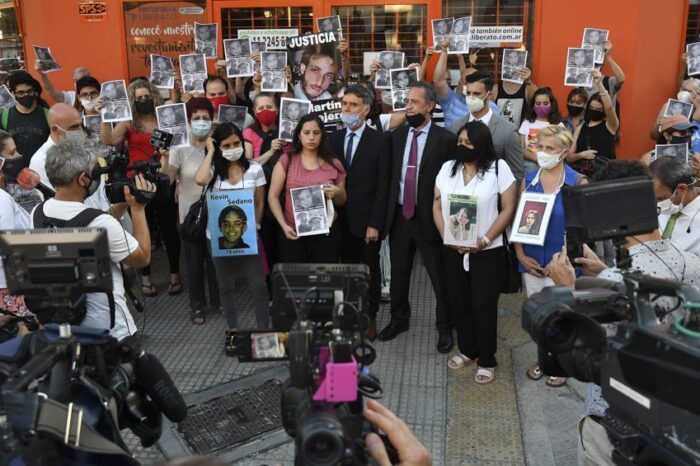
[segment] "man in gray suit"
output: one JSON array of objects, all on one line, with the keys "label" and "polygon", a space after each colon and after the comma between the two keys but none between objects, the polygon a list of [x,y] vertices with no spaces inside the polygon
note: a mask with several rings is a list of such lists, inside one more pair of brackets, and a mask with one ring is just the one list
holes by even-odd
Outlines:
[{"label": "man in gray suit", "polygon": [[[524,162],[520,146],[520,139],[515,125],[495,114],[488,104],[488,100],[491,94],[494,82],[491,74],[485,71],[477,71],[465,77],[466,91],[466,101],[458,100],[451,93],[456,95],[449,87],[445,78],[447,61],[445,47],[443,47],[443,51],[433,73],[436,92],[445,112],[446,128],[449,113],[453,116],[461,110],[465,113],[462,117],[453,119],[449,129],[457,135],[466,122],[477,120],[487,124],[491,133],[497,157],[506,161],[518,183],[522,181],[524,174]],[[442,99],[449,98],[450,102],[446,109]]]}]

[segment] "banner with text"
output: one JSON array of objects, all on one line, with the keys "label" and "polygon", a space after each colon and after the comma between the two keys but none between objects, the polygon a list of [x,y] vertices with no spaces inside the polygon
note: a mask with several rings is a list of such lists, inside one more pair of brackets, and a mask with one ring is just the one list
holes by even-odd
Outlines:
[{"label": "banner with text", "polygon": [[287,45],[286,40],[289,37],[295,37],[299,35],[299,29],[258,29],[254,30],[248,29],[238,29],[238,38],[241,39],[249,38],[253,41],[265,41],[267,50],[285,50]]},{"label": "banner with text", "polygon": [[505,47],[517,47],[521,45],[523,41],[523,26],[473,26],[470,31],[470,48]]}]

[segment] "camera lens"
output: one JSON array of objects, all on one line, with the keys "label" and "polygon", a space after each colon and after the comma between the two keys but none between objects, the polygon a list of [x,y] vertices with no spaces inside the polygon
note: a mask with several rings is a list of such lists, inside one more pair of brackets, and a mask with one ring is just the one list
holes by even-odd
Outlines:
[{"label": "camera lens", "polygon": [[342,426],[333,413],[317,412],[308,416],[304,421],[299,433],[299,450],[304,465],[313,466],[332,466],[337,464],[342,460],[344,453],[344,438]]},{"label": "camera lens", "polygon": [[546,321],[545,328],[545,333],[544,333],[547,346],[553,350],[568,350],[575,340],[577,332],[577,328],[570,319],[556,315]]}]

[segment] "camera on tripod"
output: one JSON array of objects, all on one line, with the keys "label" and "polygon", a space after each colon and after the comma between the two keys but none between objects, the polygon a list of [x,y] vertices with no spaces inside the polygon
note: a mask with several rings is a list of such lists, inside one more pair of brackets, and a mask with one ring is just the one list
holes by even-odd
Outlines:
[{"label": "camera on tripod", "polygon": [[[566,287],[549,287],[527,299],[523,305],[522,326],[538,345],[538,361],[544,373],[551,376],[570,376],[582,381],[599,384],[609,407],[601,422],[614,446],[613,461],[617,464],[680,465],[700,463],[700,402],[697,395],[700,391],[700,315],[695,308],[700,307],[700,293],[690,285],[646,276],[629,270],[631,262],[624,238],[653,231],[658,228],[655,193],[650,179],[628,179],[619,181],[601,182],[562,191],[567,227],[576,228],[584,239],[590,241],[612,239],[617,247],[618,264],[623,270],[623,283],[597,279],[578,279],[575,292]],[[675,320],[671,327],[661,325],[656,304],[660,298],[677,304]],[[616,334],[608,338],[602,323],[617,323]]]},{"label": "camera on tripod", "polygon": [[[283,425],[288,434],[295,438],[296,448],[295,464],[301,466],[364,465],[369,463],[363,438],[374,429],[363,417],[363,397],[378,398],[382,393],[381,382],[369,372],[368,367],[376,357],[376,351],[363,339],[363,333],[369,322],[365,312],[369,287],[369,267],[358,264],[277,264],[273,270],[273,331],[243,331],[238,334],[237,347],[239,360],[243,362],[281,360],[288,360],[290,376],[283,390],[281,404]],[[397,451],[383,438],[393,461],[398,462]]]},{"label": "camera on tripod", "polygon": [[[100,169],[100,174],[107,174],[108,178],[105,187],[108,200],[113,204],[125,202],[124,187],[128,187],[139,203],[147,203],[156,198],[162,200],[167,198],[170,186],[169,176],[160,173],[161,165],[158,156],[158,150],[168,150],[172,142],[173,135],[167,132],[155,128],[151,135],[150,143],[155,149],[154,154],[147,154],[151,160],[137,160],[130,166],[129,150],[142,150],[138,147],[132,145],[127,149],[110,154],[107,167]],[[156,186],[156,193],[141,191],[136,188],[135,178],[138,174],[142,174],[144,178]]]}]

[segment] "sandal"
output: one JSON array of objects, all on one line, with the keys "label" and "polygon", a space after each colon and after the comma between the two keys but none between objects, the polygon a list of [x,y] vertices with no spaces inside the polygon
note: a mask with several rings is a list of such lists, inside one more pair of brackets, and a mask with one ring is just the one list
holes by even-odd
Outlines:
[{"label": "sandal", "polygon": [[205,316],[203,311],[198,309],[198,310],[191,311],[190,317],[193,324],[196,325],[203,325],[205,322]]},{"label": "sandal", "polygon": [[544,374],[542,372],[538,363],[534,364],[528,368],[526,374],[528,378],[535,381],[540,380],[543,376]]},{"label": "sandal", "polygon": [[157,295],[157,291],[154,284],[152,283],[149,285],[141,284],[142,292],[144,296],[149,297],[153,297]]},{"label": "sandal", "polygon": [[551,376],[547,379],[546,383],[548,386],[556,388],[562,386],[566,383],[567,379],[566,377],[555,377]]},{"label": "sandal", "polygon": [[226,355],[231,356],[237,356],[237,348],[238,330],[227,330],[226,333],[225,347],[225,351]]},{"label": "sandal", "polygon": [[475,375],[475,382],[478,384],[487,384],[493,381],[495,377],[495,372],[494,368],[478,367],[477,371]]},{"label": "sandal", "polygon": [[173,295],[178,295],[182,290],[182,285],[180,281],[178,281],[174,283],[170,283],[168,289],[168,295],[175,296]]},{"label": "sandal", "polygon": [[460,353],[452,357],[449,361],[447,365],[449,369],[454,370],[458,370],[469,365],[475,361]]}]

